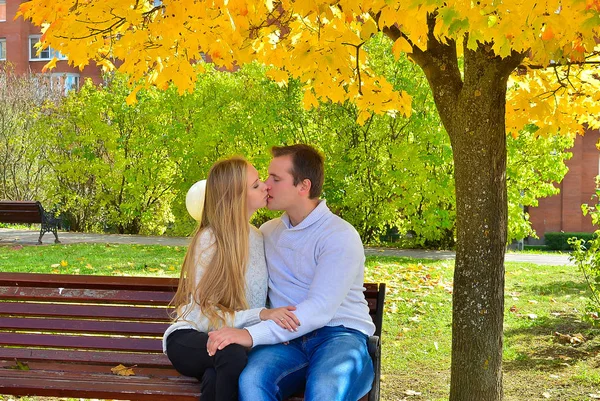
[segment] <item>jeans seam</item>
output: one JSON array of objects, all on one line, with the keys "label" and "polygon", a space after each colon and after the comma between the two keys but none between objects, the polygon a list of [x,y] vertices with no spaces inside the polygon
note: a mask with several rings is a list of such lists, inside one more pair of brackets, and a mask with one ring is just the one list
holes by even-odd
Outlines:
[{"label": "jeans seam", "polygon": [[308,366],[308,362],[305,363],[298,366],[293,369],[288,370],[284,372],[275,380],[275,383],[278,387],[279,382],[285,377],[307,366]]}]

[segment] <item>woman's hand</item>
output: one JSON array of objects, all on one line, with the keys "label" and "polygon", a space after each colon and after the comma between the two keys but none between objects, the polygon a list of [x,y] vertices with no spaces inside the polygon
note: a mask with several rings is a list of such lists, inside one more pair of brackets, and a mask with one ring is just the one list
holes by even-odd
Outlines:
[{"label": "woman's hand", "polygon": [[300,322],[292,311],[296,310],[296,307],[292,306],[283,307],[271,309],[263,309],[259,315],[261,320],[272,320],[281,327],[291,332],[296,332],[299,326],[300,326]]},{"label": "woman's hand", "polygon": [[209,338],[207,344],[207,351],[209,356],[213,356],[219,350],[221,350],[231,344],[238,344],[247,347],[252,347],[253,343],[252,338],[247,330],[225,327],[218,330],[209,332],[208,334]]}]

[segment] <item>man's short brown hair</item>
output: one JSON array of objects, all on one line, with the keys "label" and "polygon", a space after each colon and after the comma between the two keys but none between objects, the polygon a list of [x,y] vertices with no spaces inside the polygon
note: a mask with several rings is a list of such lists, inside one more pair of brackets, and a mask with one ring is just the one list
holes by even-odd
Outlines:
[{"label": "man's short brown hair", "polygon": [[311,186],[309,194],[309,199],[316,199],[321,195],[324,181],[324,157],[314,148],[305,144],[298,144],[289,146],[272,147],[271,150],[273,157],[291,156],[292,164],[292,170],[290,173],[294,179],[293,185],[297,185],[306,179],[311,180]]}]

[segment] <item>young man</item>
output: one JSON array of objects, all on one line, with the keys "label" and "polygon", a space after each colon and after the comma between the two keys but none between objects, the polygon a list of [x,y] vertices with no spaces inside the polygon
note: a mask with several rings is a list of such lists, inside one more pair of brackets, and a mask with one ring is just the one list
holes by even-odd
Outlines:
[{"label": "young man", "polygon": [[367,349],[367,337],[373,334],[375,328],[369,315],[369,309],[363,294],[364,264],[364,251],[359,235],[351,225],[332,213],[319,197],[322,191],[324,170],[322,155],[306,144],[272,148],[273,159],[269,167],[269,177],[266,181],[269,195],[268,209],[286,211],[281,217],[262,225],[269,276],[269,298],[272,307],[295,305],[296,309],[285,324],[294,325],[300,323],[296,332],[284,330],[272,321],[265,321],[242,330],[226,328],[210,333],[209,354],[232,343],[253,347],[247,365],[240,378],[240,401],[283,400],[305,386],[305,401],[356,401],[369,391],[374,377],[372,362]]}]

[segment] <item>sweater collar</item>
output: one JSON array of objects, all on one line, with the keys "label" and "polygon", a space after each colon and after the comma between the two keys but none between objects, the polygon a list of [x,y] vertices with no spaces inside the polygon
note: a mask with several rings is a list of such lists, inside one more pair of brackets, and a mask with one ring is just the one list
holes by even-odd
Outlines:
[{"label": "sweater collar", "polygon": [[330,212],[326,205],[326,201],[323,199],[319,201],[319,202],[316,208],[305,218],[296,226],[291,225],[289,217],[287,213],[285,213],[280,217],[283,223],[287,230],[300,230],[310,226],[319,220],[325,215]]}]

